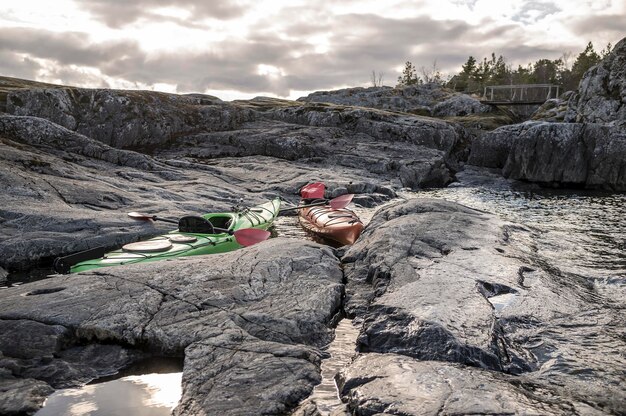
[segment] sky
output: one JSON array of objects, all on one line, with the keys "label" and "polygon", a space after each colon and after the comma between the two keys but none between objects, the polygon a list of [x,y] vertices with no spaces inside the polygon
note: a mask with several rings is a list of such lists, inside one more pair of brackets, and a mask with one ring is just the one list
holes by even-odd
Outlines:
[{"label": "sky", "polygon": [[145,89],[176,93],[205,93],[227,100],[267,96],[295,99],[315,91],[372,85],[372,71],[381,76],[384,85],[394,86],[407,60],[428,71],[435,65],[445,76],[457,73],[470,55],[480,60],[493,52],[504,57],[514,68],[542,58],[555,59],[570,51],[573,58],[591,41],[597,51],[626,37],[626,0],[262,0],[0,0],[0,75],[91,88]]}]

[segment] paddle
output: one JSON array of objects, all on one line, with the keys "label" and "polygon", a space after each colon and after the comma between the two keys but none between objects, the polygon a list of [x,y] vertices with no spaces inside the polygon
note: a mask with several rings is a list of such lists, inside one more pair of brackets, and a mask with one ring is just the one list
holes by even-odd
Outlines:
[{"label": "paddle", "polygon": [[269,238],[271,234],[269,231],[259,229],[251,228],[246,228],[234,232],[234,236],[238,244],[247,247],[263,241]]},{"label": "paddle", "polygon": [[147,220],[158,221],[167,222],[169,223],[178,224],[178,221],[176,220],[162,218],[155,215],[151,215],[143,214],[135,212],[131,212],[126,215],[136,220],[140,220],[149,221]]},{"label": "paddle", "polygon": [[[269,238],[271,233],[264,230],[252,228],[247,228],[235,231],[228,230],[223,228],[213,227],[213,230],[228,233],[234,236],[237,242],[241,245],[246,247],[263,241]],[[166,222],[176,224],[180,223],[178,221],[159,217],[155,215],[148,215],[135,212],[132,212],[127,215],[136,220],[150,221],[148,220]]]},{"label": "paddle", "polygon": [[321,201],[310,204],[302,205],[296,207],[281,209],[280,213],[309,207],[320,206],[329,204],[332,210],[337,210],[342,209],[349,205],[353,198],[355,194],[345,194],[332,199],[330,201],[326,200]]}]

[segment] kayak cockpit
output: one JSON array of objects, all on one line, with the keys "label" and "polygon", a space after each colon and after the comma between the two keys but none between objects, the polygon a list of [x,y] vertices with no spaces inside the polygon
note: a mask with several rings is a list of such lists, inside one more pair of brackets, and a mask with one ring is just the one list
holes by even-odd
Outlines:
[{"label": "kayak cockpit", "polygon": [[232,227],[234,223],[233,216],[226,214],[208,214],[204,216],[186,216],[179,219],[178,226],[178,232],[184,233],[205,234],[215,234],[230,233]]},{"label": "kayak cockpit", "polygon": [[231,230],[234,224],[234,219],[235,219],[234,215],[228,214],[209,214],[204,216],[207,218],[217,230],[215,231],[226,230]]}]

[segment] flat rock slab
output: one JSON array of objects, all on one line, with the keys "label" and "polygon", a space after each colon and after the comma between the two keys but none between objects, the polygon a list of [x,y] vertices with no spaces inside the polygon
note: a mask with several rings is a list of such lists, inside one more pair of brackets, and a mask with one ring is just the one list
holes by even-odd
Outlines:
[{"label": "flat rock slab", "polygon": [[[539,386],[547,392],[542,401],[550,402],[553,395],[562,405],[576,408],[580,402],[610,413],[626,407],[626,395],[620,387],[626,375],[626,343],[622,334],[626,319],[620,306],[597,291],[584,277],[561,272],[538,254],[533,242],[533,230],[519,225],[504,222],[487,213],[442,200],[414,199],[387,206],[377,212],[359,239],[342,257],[347,283],[346,311],[363,325],[356,346],[361,353],[401,354],[416,360],[448,362],[467,366],[467,377],[471,377],[475,368],[521,377],[533,386]],[[382,367],[373,367],[368,377],[377,378]],[[355,403],[355,414],[374,414],[359,410]],[[493,409],[486,407],[478,413],[489,413]],[[460,413],[476,411],[471,406]]]},{"label": "flat rock slab", "polygon": [[350,367],[341,372],[337,378],[339,388],[350,409],[359,415],[400,415],[407,416],[479,414],[484,415],[553,415],[576,414],[601,415],[606,413],[594,409],[582,402],[568,403],[544,398],[539,388],[533,392],[532,383],[510,376],[460,365],[436,361],[419,361],[402,355],[373,353],[359,356]]},{"label": "flat rock slab", "polygon": [[343,275],[338,260],[329,248],[314,243],[285,239],[273,239],[249,248],[229,253],[136,265],[114,267],[54,278],[4,290],[0,305],[0,325],[17,328],[0,334],[0,368],[6,368],[22,382],[20,376],[44,381],[57,387],[78,384],[107,373],[111,373],[139,358],[151,355],[184,356],[183,383],[184,393],[177,412],[181,414],[270,414],[283,413],[307,396],[319,379],[320,348],[329,342],[333,332],[327,327],[340,309],[343,292]]}]

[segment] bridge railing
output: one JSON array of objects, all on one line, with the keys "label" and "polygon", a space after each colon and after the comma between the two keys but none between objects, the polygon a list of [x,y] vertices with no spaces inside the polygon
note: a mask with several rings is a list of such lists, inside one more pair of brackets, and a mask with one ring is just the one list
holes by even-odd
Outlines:
[{"label": "bridge railing", "polygon": [[484,93],[481,101],[487,103],[497,103],[504,104],[508,103],[515,104],[540,104],[551,98],[555,98],[559,96],[559,92],[560,86],[551,84],[519,84],[517,85],[497,85],[484,87]]}]

